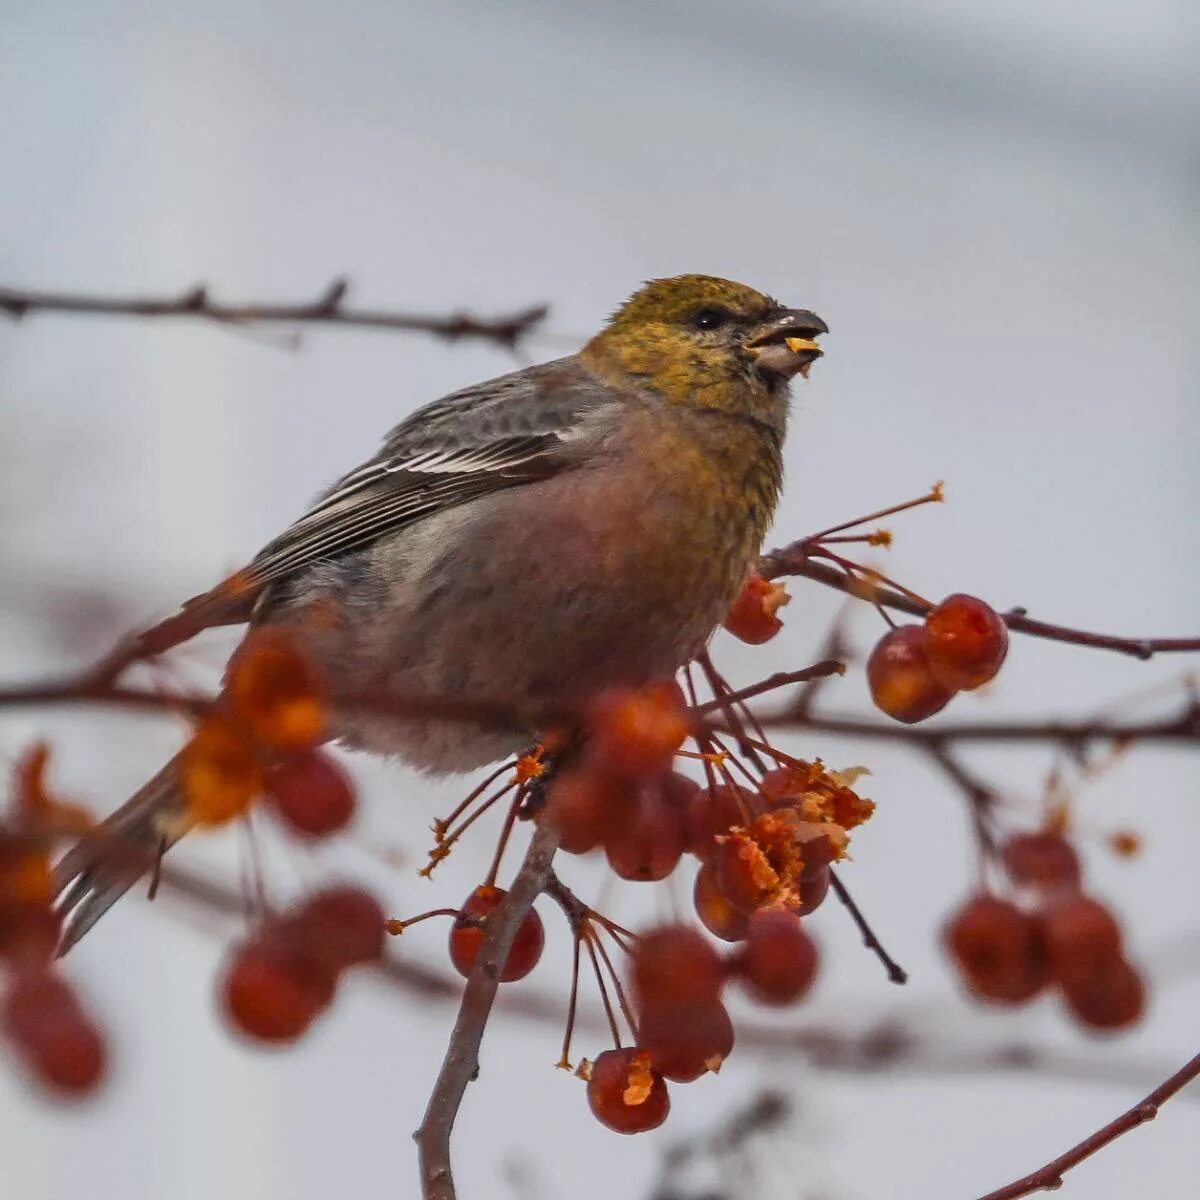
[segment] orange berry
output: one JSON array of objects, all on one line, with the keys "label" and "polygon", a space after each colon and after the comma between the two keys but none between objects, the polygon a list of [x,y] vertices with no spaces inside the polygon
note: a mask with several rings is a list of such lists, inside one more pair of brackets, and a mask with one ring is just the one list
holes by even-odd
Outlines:
[{"label": "orange berry", "polygon": [[735,908],[744,913],[751,913],[774,897],[781,882],[779,875],[759,843],[744,833],[730,834],[719,846],[713,859],[715,866],[717,883],[722,893]]},{"label": "orange berry", "polygon": [[715,863],[711,860],[702,864],[696,875],[693,894],[694,907],[700,920],[713,935],[725,941],[732,942],[740,941],[745,935],[748,925],[748,916],[734,907],[720,889]]},{"label": "orange berry", "polygon": [[895,627],[876,644],[867,662],[867,677],[874,703],[884,713],[903,723],[916,723],[940,711],[952,698],[952,690],[946,688],[934,677],[925,651],[923,627],[914,625]]},{"label": "orange berry", "polygon": [[638,689],[614,689],[601,695],[588,708],[589,760],[599,769],[624,778],[639,779],[657,777],[668,771],[691,727],[682,691],[674,681],[667,681]]},{"label": "orange berry", "polygon": [[745,583],[723,623],[725,629],[744,642],[754,645],[765,643],[774,637],[783,627],[783,621],[777,616],[778,609],[790,602],[790,597],[784,585],[753,574]]},{"label": "orange berry", "polygon": [[1123,958],[1118,957],[1101,966],[1090,975],[1064,982],[1063,990],[1069,1009],[1080,1022],[1094,1029],[1108,1031],[1126,1028],[1136,1023],[1144,1013],[1146,1002],[1146,988],[1140,973]]},{"label": "orange berry", "polygon": [[602,1124],[619,1133],[630,1134],[648,1131],[661,1125],[668,1115],[670,1104],[668,1091],[662,1077],[649,1066],[649,1055],[637,1048],[607,1050],[599,1055],[592,1065],[587,1087],[588,1102],[592,1112]]},{"label": "orange berry", "polygon": [[923,631],[923,642],[930,669],[937,680],[949,691],[971,690],[993,679],[1004,662],[1008,648],[1008,633],[1006,624],[997,612],[980,599],[966,594],[955,594],[946,598],[926,615]]},{"label": "orange berry", "polygon": [[18,974],[11,979],[0,1013],[0,1026],[31,1072],[55,1092],[78,1096],[94,1091],[103,1079],[107,1064],[107,1051],[100,1032],[81,1007],[74,991],[66,981],[46,969]]},{"label": "orange berry", "polygon": [[1043,887],[1078,886],[1081,876],[1081,867],[1077,853],[1068,841],[1057,831],[1044,830],[1032,833],[1017,833],[1008,838],[1003,848],[1003,862],[1014,883]]},{"label": "orange berry", "polygon": [[46,966],[53,960],[61,936],[63,920],[61,914],[45,902],[25,901],[0,902],[0,959],[15,969],[22,970]]},{"label": "orange berry", "polygon": [[1049,909],[1044,918],[1044,929],[1051,970],[1056,979],[1064,985],[1089,979],[1106,970],[1122,956],[1122,939],[1119,925],[1107,907],[1090,897],[1076,896]]},{"label": "orange berry", "polygon": [[701,932],[687,925],[663,926],[640,937],[632,953],[632,976],[635,993],[641,1006],[669,1007],[674,1011],[709,1007],[718,1000],[723,980],[723,969],[719,954]]},{"label": "orange berry", "polygon": [[[530,973],[540,959],[544,944],[544,931],[541,919],[536,910],[531,909],[520,925],[500,975],[500,982],[509,982],[521,979]],[[452,927],[449,937],[449,954],[454,967],[464,978],[469,976],[474,966],[484,939],[484,931],[481,923],[459,918]],[[483,919],[496,909],[507,893],[503,889],[482,884],[472,892],[462,907],[463,915]]]},{"label": "orange berry", "polygon": [[231,661],[226,679],[226,690],[230,706],[259,742],[282,749],[304,749],[321,740],[326,729],[326,715],[315,671],[307,657],[300,650],[296,636],[279,628],[261,628],[250,633]]},{"label": "orange berry", "polygon": [[629,819],[610,833],[604,844],[609,864],[617,875],[628,880],[656,881],[666,878],[675,868],[684,852],[686,840],[685,812],[665,796],[661,787],[654,783],[641,788]]},{"label": "orange berry", "polygon": [[728,784],[719,784],[710,789],[701,788],[691,797],[686,816],[688,850],[702,860],[708,861],[717,853],[718,845],[717,838],[728,834],[732,828],[747,825],[754,817],[749,808],[750,793],[744,791],[740,793]]},{"label": "orange berry", "polygon": [[1024,1002],[1041,990],[1047,979],[1045,949],[1038,921],[1008,901],[982,895],[971,899],[948,923],[945,932],[945,942],[969,989],[980,998],[1010,1003]]},{"label": "orange berry", "polygon": [[583,854],[602,844],[628,821],[636,800],[635,789],[630,782],[601,772],[586,763],[567,768],[553,778],[550,784],[543,818],[558,831],[561,849],[570,853]]},{"label": "orange berry", "polygon": [[268,768],[264,777],[264,788],[275,809],[291,829],[305,837],[317,838],[330,835],[346,827],[353,818],[356,807],[356,799],[352,783],[340,765],[327,754],[314,750],[290,757]]},{"label": "orange berry", "polygon": [[45,850],[34,848],[27,841],[17,837],[0,834],[0,903],[51,903],[55,893],[54,879],[49,855]]},{"label": "orange berry", "polygon": [[702,1007],[679,1010],[673,1004],[649,1006],[642,1011],[638,1027],[638,1042],[640,1047],[648,1052],[654,1069],[667,1079],[677,1082],[690,1082],[710,1071],[716,1072],[732,1051],[735,1039],[734,1028],[726,1008],[717,1000]]},{"label": "orange berry", "polygon": [[751,995],[765,1004],[780,1005],[792,1003],[801,998],[810,988],[816,975],[818,963],[817,947],[802,927],[799,917],[787,909],[776,907],[758,911],[750,917],[746,938],[732,965]]},{"label": "orange berry", "polygon": [[187,803],[187,815],[200,825],[220,825],[242,815],[262,789],[262,770],[253,746],[239,725],[225,715],[211,714],[199,727],[181,753],[180,780]]}]

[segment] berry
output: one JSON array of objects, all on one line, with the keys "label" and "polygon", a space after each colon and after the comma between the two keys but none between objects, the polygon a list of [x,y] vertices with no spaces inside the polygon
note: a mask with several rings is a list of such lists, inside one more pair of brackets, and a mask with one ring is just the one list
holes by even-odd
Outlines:
[{"label": "berry", "polygon": [[715,865],[717,883],[722,893],[737,910],[748,914],[770,901],[779,887],[780,878],[761,846],[746,834],[734,834],[720,844],[712,861]]},{"label": "berry", "polygon": [[668,771],[691,726],[683,693],[675,681],[666,681],[639,689],[614,689],[598,697],[589,708],[586,719],[589,738],[589,758],[599,769],[623,778],[636,779],[654,778]]},{"label": "berry", "polygon": [[703,1007],[681,1011],[670,1005],[647,1007],[642,1011],[638,1029],[639,1045],[649,1053],[654,1069],[666,1078],[676,1082],[690,1082],[709,1071],[717,1071],[732,1051],[735,1038],[733,1024],[724,1005],[716,1001]]},{"label": "berry", "polygon": [[661,787],[652,784],[641,789],[629,820],[620,826],[606,839],[605,848],[609,864],[617,875],[628,880],[655,881],[664,879],[673,871],[683,854],[686,842],[685,811],[666,797]]},{"label": "berry", "polygon": [[765,643],[774,637],[784,626],[777,614],[778,609],[790,602],[790,597],[784,585],[753,575],[748,579],[723,622],[724,628],[744,642],[754,645]]},{"label": "berry", "polygon": [[746,938],[732,965],[751,995],[765,1004],[784,1005],[800,999],[810,988],[816,975],[818,960],[817,947],[802,927],[798,916],[787,909],[775,907],[762,910],[750,917]]},{"label": "berry", "polygon": [[242,815],[262,788],[262,771],[253,746],[239,725],[228,716],[214,713],[204,721],[181,753],[180,774],[182,789],[186,798],[188,816],[200,825],[220,825]]},{"label": "berry", "polygon": [[349,967],[377,961],[382,957],[386,936],[384,911],[374,897],[360,888],[344,885],[324,888],[308,897],[292,919],[295,937],[303,950],[335,971],[340,971]]},{"label": "berry", "polygon": [[1145,984],[1137,970],[1124,959],[1119,957],[1101,966],[1089,976],[1077,978],[1063,985],[1063,991],[1070,1010],[1081,1023],[1092,1028],[1109,1031],[1125,1028],[1136,1023],[1144,1013],[1146,998]]},{"label": "berry", "polygon": [[706,1008],[718,1000],[723,980],[723,971],[720,957],[709,941],[697,929],[678,925],[659,928],[641,937],[632,953],[632,975],[635,992],[641,1005],[669,1008],[677,1010]]},{"label": "berry", "polygon": [[994,678],[1004,661],[1008,648],[1007,626],[997,612],[980,599],[966,594],[955,594],[946,598],[926,615],[923,631],[923,642],[929,666],[935,678],[949,691],[972,690]]},{"label": "berry", "polygon": [[969,901],[948,923],[944,934],[947,947],[971,991],[981,998],[1010,1003],[1024,1002],[1041,990],[1047,979],[1045,949],[1038,921],[1008,901],[982,895]]},{"label": "berry", "polygon": [[696,857],[706,861],[714,856],[718,847],[717,838],[727,834],[732,828],[746,825],[751,818],[748,808],[749,793],[740,793],[728,784],[720,784],[711,789],[699,789],[690,800],[686,816],[688,848]]},{"label": "berry", "polygon": [[300,952],[292,943],[291,931],[280,927],[268,927],[255,938],[236,948],[226,969],[220,988],[222,1007],[229,1021],[241,1032],[259,1041],[274,1043],[293,1041],[301,1037],[332,1001],[336,987],[336,973],[326,965]]},{"label": "berry", "polygon": [[[503,889],[482,884],[474,890],[462,907],[462,916],[454,923],[449,936],[449,954],[454,967],[464,978],[469,976],[474,966],[484,939],[484,931],[480,921],[496,909],[507,893]],[[500,982],[510,982],[521,979],[530,973],[540,959],[544,944],[544,932],[542,922],[536,910],[531,909],[521,923],[500,975]],[[479,921],[465,920],[466,917],[478,917]]]},{"label": "berry", "polygon": [[31,901],[0,902],[0,959],[17,970],[35,967],[44,967],[54,958],[62,932],[62,915],[47,903]]},{"label": "berry", "polygon": [[740,941],[745,935],[748,925],[748,916],[732,905],[719,887],[715,863],[710,861],[702,864],[696,875],[693,896],[695,909],[700,920],[713,935],[725,941],[732,942]]},{"label": "berry", "polygon": [[800,902],[796,915],[805,916],[816,910],[824,902],[831,884],[831,872],[828,865],[823,865],[809,873],[807,866],[801,877],[799,890]]},{"label": "berry", "polygon": [[277,812],[294,831],[306,837],[322,837],[341,830],[349,823],[355,812],[356,800],[352,784],[344,771],[331,757],[318,751],[312,751],[289,758],[270,768],[265,774],[264,787]]},{"label": "berry", "polygon": [[648,1131],[661,1125],[668,1115],[670,1105],[668,1090],[661,1076],[650,1067],[648,1054],[636,1048],[608,1050],[599,1055],[592,1065],[587,1087],[588,1102],[593,1113],[602,1124],[619,1133],[631,1134]]},{"label": "berry", "polygon": [[569,853],[584,854],[604,843],[627,823],[636,801],[635,791],[630,783],[600,772],[587,764],[567,769],[555,776],[550,785],[544,819],[558,829],[560,848]]},{"label": "berry", "polygon": [[248,636],[231,661],[226,680],[226,691],[231,707],[256,740],[273,747],[295,750],[307,748],[321,740],[326,726],[325,710],[319,696],[317,680],[310,662],[297,646],[295,638],[281,629],[260,628]]},{"label": "berry", "polygon": [[1013,834],[1003,846],[1003,862],[1014,883],[1041,887],[1078,886],[1081,876],[1080,861],[1073,847],[1061,834],[1050,830]]},{"label": "berry", "polygon": [[926,656],[923,627],[914,625],[895,627],[876,644],[867,663],[867,677],[874,703],[884,713],[903,723],[916,723],[940,711],[951,700],[952,692],[936,679]]},{"label": "berry", "polygon": [[1121,958],[1122,942],[1120,929],[1115,919],[1106,907],[1090,897],[1078,896],[1052,907],[1044,917],[1044,930],[1051,971],[1056,979],[1065,986],[1077,982],[1084,982],[1112,967]]},{"label": "berry", "polygon": [[81,1007],[74,992],[65,980],[44,969],[18,974],[11,980],[0,1011],[0,1024],[29,1069],[48,1087],[63,1094],[78,1096],[94,1091],[104,1076],[107,1063],[106,1047],[99,1031]]}]

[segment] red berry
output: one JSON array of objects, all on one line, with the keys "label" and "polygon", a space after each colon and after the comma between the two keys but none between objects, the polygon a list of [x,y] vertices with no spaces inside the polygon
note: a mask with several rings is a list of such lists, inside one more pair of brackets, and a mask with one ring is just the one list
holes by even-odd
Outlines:
[{"label": "red berry", "polygon": [[265,789],[279,815],[296,832],[308,837],[323,837],[339,831],[349,824],[355,813],[356,799],[351,781],[343,769],[329,756],[319,751],[310,751],[284,760],[267,771],[264,780]]},{"label": "red berry", "polygon": [[1040,887],[1077,886],[1081,878],[1081,868],[1078,856],[1071,844],[1059,833],[1047,830],[1037,832],[1013,834],[1003,846],[1003,860],[1008,873],[1015,883]]},{"label": "red berry", "polygon": [[1007,626],[997,612],[980,599],[966,594],[955,594],[946,598],[926,615],[924,627],[924,645],[929,666],[936,679],[950,691],[971,690],[993,679],[1004,662],[1008,648]]},{"label": "red berry", "polygon": [[700,1008],[679,1010],[672,1006],[651,1006],[643,1010],[638,1026],[639,1045],[649,1053],[654,1069],[666,1078],[676,1082],[690,1082],[710,1071],[716,1072],[732,1051],[735,1037],[733,1024],[725,1007],[718,1001]]},{"label": "red berry", "polygon": [[787,604],[790,598],[784,585],[754,575],[748,579],[723,622],[724,627],[735,636],[747,643],[756,645],[764,643],[774,637],[784,626],[777,614],[778,609]]},{"label": "red berry", "polygon": [[601,770],[624,778],[641,779],[657,777],[668,771],[691,726],[683,693],[675,681],[667,681],[638,689],[614,689],[600,696],[590,705],[587,715],[590,760]]},{"label": "red berry", "polygon": [[632,953],[632,976],[635,991],[641,1006],[670,1007],[676,1010],[706,1008],[718,1000],[723,980],[723,970],[720,958],[713,946],[698,930],[685,926],[666,926],[650,932],[639,939]]},{"label": "red berry", "polygon": [[739,792],[728,784],[720,784],[711,789],[698,789],[689,802],[686,818],[689,850],[700,859],[707,860],[715,855],[718,845],[717,838],[726,834],[733,828],[748,824],[754,817],[749,808],[750,792]]},{"label": "red berry", "polygon": [[1056,979],[1065,986],[1077,981],[1086,981],[1107,970],[1121,958],[1122,940],[1119,925],[1107,908],[1091,897],[1077,896],[1051,907],[1044,917],[1044,929],[1051,970]]},{"label": "red berry", "polygon": [[634,786],[628,781],[612,777],[584,764],[566,770],[555,776],[550,785],[544,819],[558,831],[561,849],[569,853],[583,854],[599,846],[629,821],[636,799]]},{"label": "red berry", "polygon": [[376,961],[382,957],[386,935],[386,916],[378,901],[365,890],[352,886],[344,885],[324,888],[310,895],[302,904],[292,919],[296,937],[306,952],[336,971]]},{"label": "red berry", "polygon": [[1070,982],[1063,984],[1063,991],[1070,1010],[1082,1024],[1100,1030],[1116,1030],[1135,1024],[1144,1013],[1146,998],[1145,984],[1137,970],[1123,958],[1118,958],[1100,966],[1091,976],[1075,978]]},{"label": "red berry", "polygon": [[290,931],[273,927],[262,931],[256,939],[243,944],[235,950],[226,970],[221,987],[221,998],[225,1014],[237,1029],[255,1039],[268,1042],[285,1042],[299,1039],[332,1001],[336,985],[336,974],[330,968],[298,951],[291,943]]},{"label": "red berry", "polygon": [[924,649],[922,626],[909,625],[894,628],[875,645],[867,664],[867,676],[874,703],[884,713],[903,723],[916,723],[940,711],[952,698],[952,691],[946,688],[933,676]]},{"label": "red berry", "polygon": [[977,896],[966,904],[949,922],[945,931],[946,945],[971,991],[981,998],[1010,1003],[1024,1002],[1041,990],[1047,980],[1045,947],[1038,921],[1010,902],[987,896]]},{"label": "red berry", "polygon": [[714,862],[710,861],[702,864],[696,875],[693,896],[697,916],[710,933],[725,941],[732,942],[740,941],[745,935],[748,925],[748,916],[734,907],[720,890]]},{"label": "red berry", "polygon": [[[544,944],[544,932],[542,922],[536,910],[531,909],[521,923],[500,975],[500,982],[510,982],[521,979],[530,973],[540,959]],[[484,931],[481,923],[459,918],[452,927],[449,937],[449,953],[454,967],[464,978],[469,976],[474,966],[484,939]],[[462,914],[482,920],[497,908],[507,893],[503,889],[482,884],[474,890],[462,907]]]},{"label": "red berry", "polygon": [[732,905],[741,912],[749,914],[770,901],[779,887],[780,877],[759,844],[746,835],[734,834],[720,844],[713,859],[718,887]]},{"label": "red berry", "polygon": [[106,1048],[101,1034],[82,1009],[74,992],[64,979],[44,970],[14,975],[5,994],[0,1020],[3,1030],[30,1070],[44,1083],[59,1093],[78,1096],[93,1091],[103,1079],[107,1063]]},{"label": "red berry", "polygon": [[669,1094],[663,1079],[649,1066],[649,1055],[637,1048],[607,1050],[600,1054],[592,1065],[587,1091],[589,1105],[593,1113],[602,1124],[619,1133],[631,1134],[648,1131],[662,1124],[669,1112]]},{"label": "red berry", "polygon": [[629,820],[612,832],[606,840],[605,847],[609,864],[617,875],[628,880],[656,881],[666,878],[674,869],[684,852],[686,839],[685,811],[666,797],[661,787],[652,783],[641,788]]},{"label": "red berry", "polygon": [[759,911],[750,917],[746,938],[732,965],[751,994],[763,1003],[775,1005],[789,1004],[801,998],[810,988],[815,978],[818,964],[818,948],[802,927],[799,917],[787,909],[776,907]]},{"label": "red berry", "polygon": [[35,967],[44,967],[54,958],[62,932],[62,916],[47,903],[25,900],[0,902],[0,959],[18,970]]},{"label": "red berry", "polygon": [[824,901],[831,885],[831,873],[828,865],[821,865],[810,873],[806,867],[800,881],[800,905],[797,911],[799,916],[805,916],[816,910]]}]

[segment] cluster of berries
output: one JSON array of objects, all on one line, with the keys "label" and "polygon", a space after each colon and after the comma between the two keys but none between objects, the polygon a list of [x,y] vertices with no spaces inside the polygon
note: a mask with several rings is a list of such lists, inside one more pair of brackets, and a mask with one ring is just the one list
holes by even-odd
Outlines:
[{"label": "cluster of berries", "polygon": [[888,715],[904,723],[916,723],[942,710],[957,692],[975,689],[994,678],[1004,661],[1008,647],[1007,625],[997,612],[980,599],[964,594],[953,594],[929,610],[922,624],[893,627],[874,647],[867,664],[868,682],[875,705]]},{"label": "cluster of berries", "polygon": [[1118,1030],[1136,1023],[1145,1011],[1146,991],[1142,976],[1125,957],[1120,926],[1108,908],[1082,891],[1082,873],[1078,854],[1057,830],[1012,835],[1003,848],[1003,863],[1018,893],[1012,900],[983,894],[971,898],[949,921],[944,932],[947,949],[971,994],[986,1000],[1010,1004],[1026,1003],[1050,988],[1058,989],[1072,1015],[1084,1026],[1099,1030]]},{"label": "cluster of berries", "polygon": [[662,1124],[669,1112],[668,1081],[686,1083],[720,1067],[734,1047],[735,1031],[721,993],[728,982],[737,981],[754,999],[777,1006],[797,1001],[807,993],[816,975],[819,952],[794,911],[778,906],[761,909],[748,918],[745,937],[737,950],[723,958],[699,931],[680,925],[653,930],[639,939],[632,953],[632,988],[638,1012],[636,1045],[602,1052],[593,1063],[582,1064],[580,1072],[587,1080],[587,1097],[593,1114],[607,1127],[622,1133],[645,1132]]},{"label": "cluster of berries", "polygon": [[333,1002],[341,974],[350,968],[377,962],[382,956],[385,938],[385,915],[371,894],[352,886],[330,886],[311,894],[287,911],[270,916],[255,927],[248,938],[232,950],[219,985],[222,1008],[232,1026],[255,1040],[268,1043],[292,1042],[302,1036]]},{"label": "cluster of berries", "polygon": [[3,972],[3,994],[0,1000],[0,1031],[33,1078],[61,1096],[79,1096],[95,1091],[106,1073],[107,1053],[105,1039],[70,982],[53,965],[62,931],[62,916],[53,908],[54,890],[50,848],[60,838],[80,835],[90,827],[90,819],[79,809],[52,798],[43,783],[49,755],[46,747],[39,744],[17,762],[9,812],[0,823],[0,968]]},{"label": "cluster of berries", "polygon": [[186,823],[211,826],[223,824],[243,815],[257,798],[263,795],[286,827],[304,838],[324,837],[342,830],[353,818],[357,800],[350,780],[334,760],[316,748],[325,733],[326,713],[314,671],[291,637],[279,629],[263,629],[249,635],[230,664],[222,706],[203,719],[181,756],[181,781],[187,802]]}]

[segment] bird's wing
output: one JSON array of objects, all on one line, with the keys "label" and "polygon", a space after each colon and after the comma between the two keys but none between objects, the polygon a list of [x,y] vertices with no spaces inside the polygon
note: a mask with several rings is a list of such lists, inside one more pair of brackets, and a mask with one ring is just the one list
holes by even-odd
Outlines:
[{"label": "bird's wing", "polygon": [[603,412],[614,405],[612,393],[573,358],[526,369],[450,395],[423,407],[390,432],[377,455],[338,481],[314,505],[225,584],[187,603],[185,612],[204,625],[244,620],[265,587],[290,579],[313,564],[353,552],[424,517],[492,492],[548,477],[569,466],[584,443],[604,430]]}]

